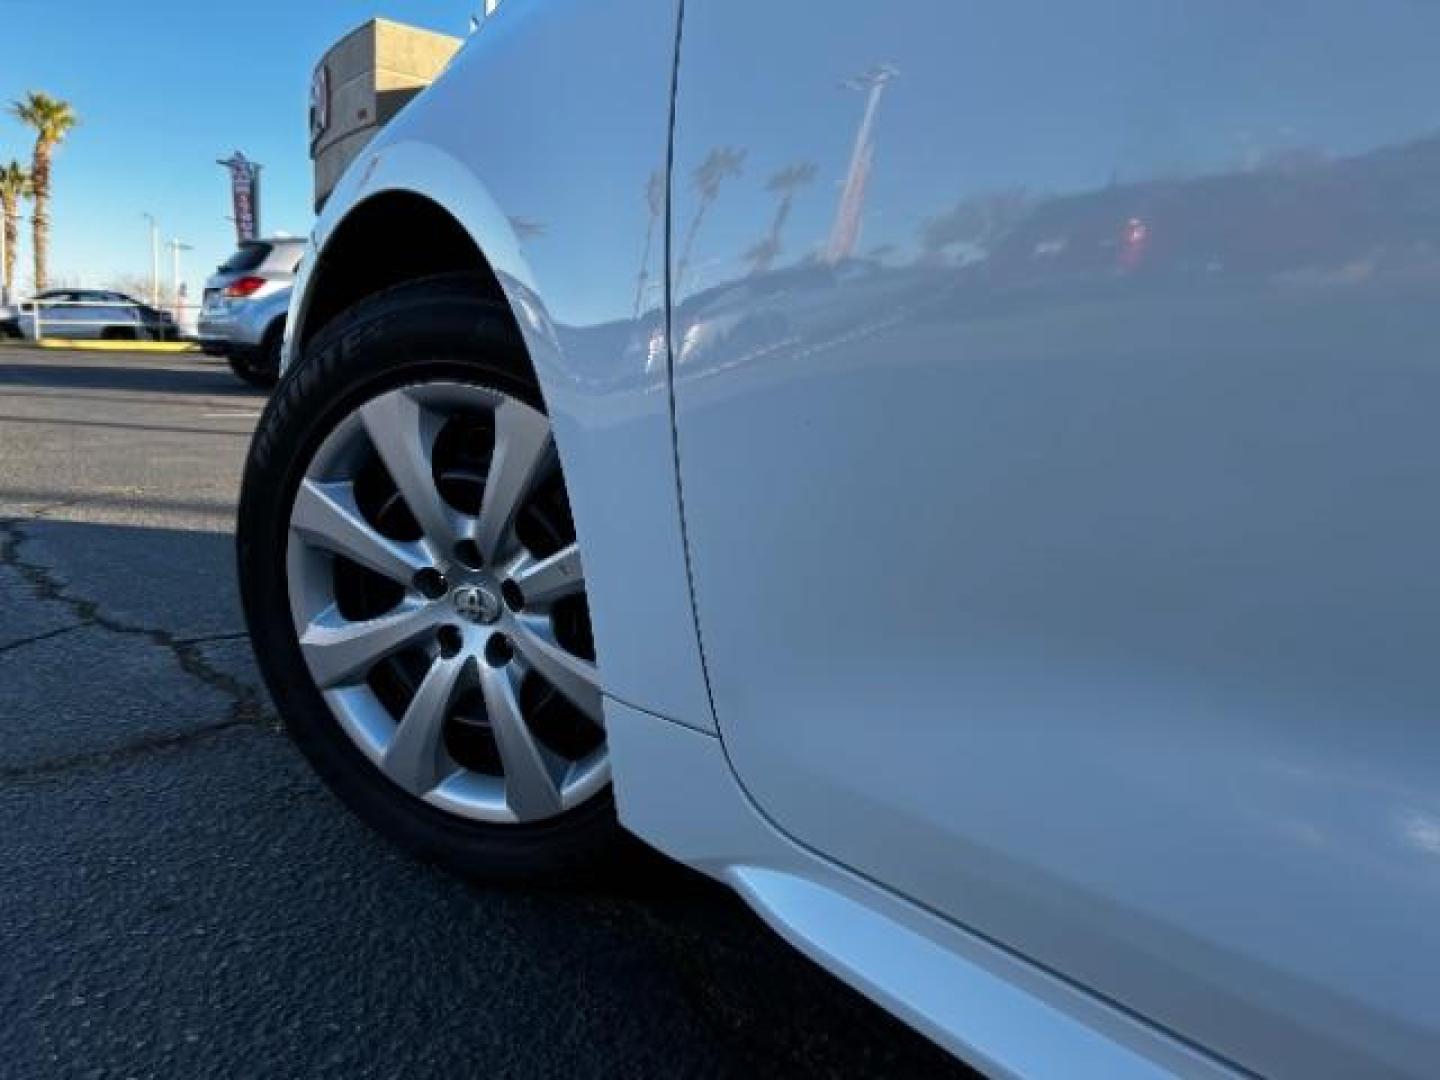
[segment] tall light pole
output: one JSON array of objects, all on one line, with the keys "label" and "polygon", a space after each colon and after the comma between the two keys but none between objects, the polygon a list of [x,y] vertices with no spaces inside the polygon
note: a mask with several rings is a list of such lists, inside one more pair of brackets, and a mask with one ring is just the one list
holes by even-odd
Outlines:
[{"label": "tall light pole", "polygon": [[172,238],[168,243],[172,258],[172,292],[176,317],[178,321],[182,297],[182,286],[180,269],[181,263],[181,252],[193,250],[192,246],[176,238]]},{"label": "tall light pole", "polygon": [[157,219],[148,212],[141,215],[149,222],[150,232],[151,257],[150,301],[152,306],[159,306],[160,252],[160,235]]}]

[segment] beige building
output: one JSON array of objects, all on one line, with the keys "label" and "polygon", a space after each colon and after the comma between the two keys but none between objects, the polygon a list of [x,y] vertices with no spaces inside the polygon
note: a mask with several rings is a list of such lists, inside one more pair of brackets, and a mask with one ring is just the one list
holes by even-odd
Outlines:
[{"label": "beige building", "polygon": [[460,39],[377,18],[350,32],[327,52],[315,69],[311,87],[310,128],[316,210],[321,208],[345,169],[383,125],[443,71],[460,47]]}]

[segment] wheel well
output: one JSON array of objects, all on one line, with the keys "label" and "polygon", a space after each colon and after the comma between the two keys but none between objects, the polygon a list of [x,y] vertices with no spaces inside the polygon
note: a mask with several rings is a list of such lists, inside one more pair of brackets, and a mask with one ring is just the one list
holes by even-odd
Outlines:
[{"label": "wheel well", "polygon": [[360,301],[393,286],[424,277],[453,272],[479,273],[486,295],[502,303],[508,303],[493,270],[462,225],[444,209],[426,197],[406,192],[385,192],[360,203],[337,227],[315,269],[299,345],[303,345],[337,316]]}]

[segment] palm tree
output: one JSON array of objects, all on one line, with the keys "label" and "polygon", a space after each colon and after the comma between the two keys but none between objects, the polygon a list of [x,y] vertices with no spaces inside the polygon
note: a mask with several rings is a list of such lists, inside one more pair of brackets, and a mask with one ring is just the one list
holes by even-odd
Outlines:
[{"label": "palm tree", "polygon": [[763,273],[769,269],[782,249],[781,235],[792,209],[796,191],[814,180],[817,171],[814,163],[802,162],[785,167],[772,175],[766,183],[766,191],[779,196],[779,201],[768,234],[745,254],[754,274]]},{"label": "palm tree", "polygon": [[655,235],[657,224],[665,210],[667,191],[666,178],[663,170],[657,169],[651,173],[647,182],[645,197],[649,213],[637,283],[634,307],[634,316],[638,318],[642,308],[645,292],[649,279],[649,261]]},{"label": "palm tree", "polygon": [[31,195],[30,174],[16,161],[12,160],[6,165],[0,167],[0,216],[3,220],[4,256],[3,265],[0,269],[0,300],[8,304],[12,293],[14,278],[14,268],[18,243],[20,202]]},{"label": "palm tree", "polygon": [[746,152],[732,147],[717,147],[711,151],[692,174],[692,184],[698,195],[696,210],[690,222],[675,273],[675,286],[677,293],[689,267],[694,242],[705,217],[718,196],[720,188],[725,180],[741,173]]},{"label": "palm tree", "polygon": [[32,90],[23,99],[12,104],[11,111],[20,121],[34,129],[35,137],[32,165],[30,172],[33,204],[32,225],[35,289],[38,293],[46,287],[48,274],[49,221],[49,204],[51,192],[51,165],[54,149],[79,122],[71,104]]}]

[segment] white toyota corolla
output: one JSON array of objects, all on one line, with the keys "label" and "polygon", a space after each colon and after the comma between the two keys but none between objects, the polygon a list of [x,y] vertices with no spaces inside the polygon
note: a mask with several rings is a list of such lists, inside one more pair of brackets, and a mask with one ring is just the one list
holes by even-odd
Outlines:
[{"label": "white toyota corolla", "polygon": [[474,877],[571,876],[614,853],[624,830],[728,883],[807,954],[984,1070],[1031,1075],[1424,1076],[1440,1068],[1440,309],[1440,5],[1404,0],[807,3],[752,0],[505,0],[438,80],[359,155],[324,209],[290,311],[285,373],[250,450],[238,531],[245,610],[268,685],[299,747],[358,815],[418,855]]}]

